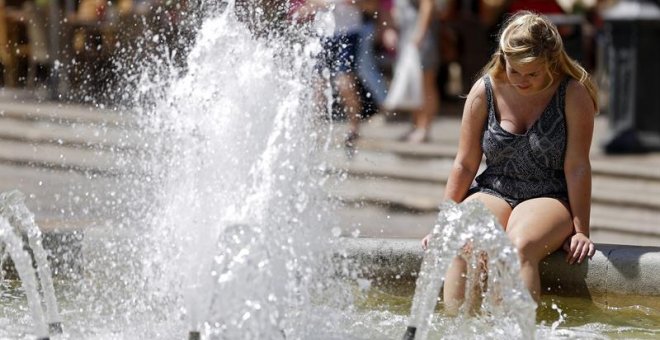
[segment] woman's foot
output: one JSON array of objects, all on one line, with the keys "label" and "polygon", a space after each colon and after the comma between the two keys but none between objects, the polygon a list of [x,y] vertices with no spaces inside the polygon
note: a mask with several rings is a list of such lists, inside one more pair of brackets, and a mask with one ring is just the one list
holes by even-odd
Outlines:
[{"label": "woman's foot", "polygon": [[402,142],[406,142],[411,134],[415,131],[415,129],[414,127],[412,128],[404,133],[404,134],[397,138],[397,141]]},{"label": "woman's foot", "polygon": [[344,141],[344,146],[347,147],[355,147],[355,145],[358,139],[359,139],[359,135],[357,132],[353,131],[349,131],[346,135]]},{"label": "woman's foot", "polygon": [[355,148],[360,135],[355,131],[349,131],[345,137],[344,141],[344,145],[346,153],[348,158],[352,158],[353,157],[355,153]]}]

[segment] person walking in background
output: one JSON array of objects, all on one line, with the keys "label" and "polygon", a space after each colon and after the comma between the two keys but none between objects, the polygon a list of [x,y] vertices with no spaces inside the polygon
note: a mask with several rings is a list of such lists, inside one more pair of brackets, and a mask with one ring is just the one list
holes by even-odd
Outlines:
[{"label": "person walking in background", "polygon": [[[521,263],[521,277],[534,299],[538,301],[541,293],[539,267],[540,261],[563,245],[569,263],[579,263],[594,254],[594,246],[589,236],[591,188],[591,172],[589,153],[598,105],[596,89],[589,74],[576,62],[568,57],[557,29],[546,17],[522,10],[511,17],[500,32],[498,48],[482,72],[483,77],[474,84],[467,98],[462,119],[459,147],[445,190],[445,199],[458,202],[476,200],[483,202],[499,221],[518,252]],[[465,300],[466,263],[459,255],[453,261],[447,273],[444,288],[445,309],[454,314]],[[486,155],[486,168],[476,179],[476,185],[471,186],[481,162],[482,155]],[[427,248],[430,237],[422,239],[422,246]]]},{"label": "person walking in background", "polygon": [[[358,91],[358,84],[356,64],[356,54],[358,46],[359,33],[362,26],[362,13],[353,1],[341,0],[307,0],[296,8],[294,15],[300,18],[307,18],[311,16],[320,15],[329,11],[333,18],[334,26],[331,33],[327,32],[327,36],[323,38],[323,51],[321,57],[320,71],[324,79],[332,82],[337,91],[346,116],[349,122],[349,128],[344,141],[347,148],[352,149],[359,136],[359,127],[362,108],[361,101]],[[319,96],[319,101],[328,102],[321,89]],[[319,85],[320,88],[326,85]],[[330,71],[328,75],[326,70]]]},{"label": "person walking in background", "polygon": [[360,32],[360,36],[357,53],[357,68],[359,79],[362,83],[369,96],[377,107],[378,112],[383,112],[387,111],[384,105],[388,89],[388,81],[383,73],[384,64],[389,62],[391,58],[396,52],[396,38],[397,34],[391,17],[392,7],[392,0],[361,0],[359,5],[363,12],[364,21]]},{"label": "person walking in background", "polygon": [[[428,141],[430,135],[431,125],[439,107],[439,91],[437,85],[437,75],[440,63],[439,55],[437,22],[433,20],[435,11],[434,0],[418,0],[416,6],[410,3],[411,0],[395,0],[395,11],[394,16],[397,22],[400,33],[399,51],[405,48],[405,44],[410,43],[419,50],[422,70],[422,106],[412,111],[413,127],[399,139],[400,140],[413,143],[420,143]],[[410,8],[417,9],[411,12]]]}]

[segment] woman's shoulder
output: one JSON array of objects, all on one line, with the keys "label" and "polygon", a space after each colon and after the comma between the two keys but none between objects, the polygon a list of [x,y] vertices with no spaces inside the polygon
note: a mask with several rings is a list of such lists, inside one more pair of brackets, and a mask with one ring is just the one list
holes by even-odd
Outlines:
[{"label": "woman's shoulder", "polygon": [[567,84],[566,86],[567,90],[567,94],[569,92],[581,94],[587,94],[588,96],[588,91],[585,85],[582,83],[577,79],[567,75],[565,75]]},{"label": "woman's shoulder", "polygon": [[486,92],[486,87],[485,83],[488,76],[483,76],[479,78],[478,78],[473,84],[468,95],[468,96],[472,95],[476,95],[485,94]]},{"label": "woman's shoulder", "polygon": [[566,92],[565,96],[566,104],[567,109],[577,109],[583,111],[586,109],[594,110],[592,98],[586,85],[581,82],[575,78],[569,77],[566,87]]},{"label": "woman's shoulder", "polygon": [[491,74],[486,74],[479,77],[473,84],[469,95],[477,96],[486,99],[488,95],[493,95],[496,87],[501,86],[501,80]]},{"label": "woman's shoulder", "polygon": [[475,81],[467,96],[466,103],[471,105],[471,107],[478,108],[482,108],[480,107],[486,108],[488,99],[487,100],[486,77],[481,77]]},{"label": "woman's shoulder", "polygon": [[596,105],[593,100],[586,85],[576,79],[571,78],[568,82],[566,90],[565,101],[565,113],[566,121],[569,127],[571,126],[575,127],[574,130],[581,131],[587,131],[593,128],[593,126],[596,114]]}]

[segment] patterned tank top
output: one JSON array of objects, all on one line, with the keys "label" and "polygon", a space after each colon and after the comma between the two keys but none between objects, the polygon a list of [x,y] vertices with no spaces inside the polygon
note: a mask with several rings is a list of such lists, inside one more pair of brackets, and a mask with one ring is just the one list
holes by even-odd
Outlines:
[{"label": "patterned tank top", "polygon": [[535,123],[523,134],[516,134],[506,131],[500,124],[497,117],[492,84],[489,76],[484,76],[488,109],[488,118],[484,128],[481,144],[483,152],[486,157],[486,169],[476,178],[477,186],[472,191],[485,191],[503,198],[513,206],[525,200],[538,197],[553,197],[568,202],[567,187],[564,172],[564,160],[567,143],[567,131],[565,119],[565,96],[567,84],[570,77],[566,77],[560,84],[549,103]]}]

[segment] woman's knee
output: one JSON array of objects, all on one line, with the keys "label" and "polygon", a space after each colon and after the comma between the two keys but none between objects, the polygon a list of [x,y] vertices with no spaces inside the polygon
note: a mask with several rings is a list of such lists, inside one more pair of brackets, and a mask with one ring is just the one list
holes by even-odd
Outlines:
[{"label": "woman's knee", "polygon": [[517,251],[521,264],[536,264],[540,262],[543,257],[541,252],[539,252],[539,245],[535,242],[529,238],[519,234],[515,233],[507,233],[511,242]]}]

